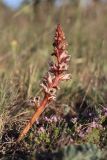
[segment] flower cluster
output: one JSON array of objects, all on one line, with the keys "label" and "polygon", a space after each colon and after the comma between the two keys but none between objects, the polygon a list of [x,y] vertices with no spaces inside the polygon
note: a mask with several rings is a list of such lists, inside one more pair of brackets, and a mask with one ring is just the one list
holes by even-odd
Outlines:
[{"label": "flower cluster", "polygon": [[46,122],[52,123],[53,122],[57,122],[58,120],[58,118],[54,115],[49,118],[47,117],[44,118]]},{"label": "flower cluster", "polygon": [[41,85],[46,95],[47,93],[48,95],[49,100],[54,100],[56,97],[56,90],[59,89],[58,85],[61,80],[66,80],[70,79],[70,74],[67,74],[64,72],[68,70],[68,63],[70,60],[70,56],[66,53],[68,53],[66,49],[67,44],[65,40],[65,37],[60,24],[59,24],[56,30],[55,36],[55,40],[53,44],[54,48],[54,53],[53,51],[52,56],[55,56],[56,57],[56,61],[54,63],[53,61],[49,63],[49,71],[46,76],[45,76]]}]

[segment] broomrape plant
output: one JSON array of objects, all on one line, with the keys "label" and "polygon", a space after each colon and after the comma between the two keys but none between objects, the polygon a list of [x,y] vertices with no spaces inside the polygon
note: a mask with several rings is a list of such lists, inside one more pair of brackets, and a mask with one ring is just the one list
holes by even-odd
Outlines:
[{"label": "broomrape plant", "polygon": [[[64,80],[69,80],[70,78],[70,74],[66,73],[68,69],[70,58],[66,49],[67,45],[66,40],[65,42],[65,37],[64,33],[60,24],[59,23],[56,29],[54,41],[53,46],[54,46],[54,50],[52,54],[52,56],[55,56],[56,58],[56,60],[49,63],[49,70],[46,75],[43,79],[41,84],[39,85],[42,87],[42,91],[44,94],[44,96],[42,100],[40,102],[40,99],[36,99],[39,101],[38,104],[38,108],[36,112],[33,115],[30,120],[20,134],[17,140],[18,143],[27,133],[34,123],[34,122],[38,120],[39,117],[44,110],[48,104],[56,99],[56,92],[59,88],[59,83]],[[37,105],[36,103],[35,105]]]}]

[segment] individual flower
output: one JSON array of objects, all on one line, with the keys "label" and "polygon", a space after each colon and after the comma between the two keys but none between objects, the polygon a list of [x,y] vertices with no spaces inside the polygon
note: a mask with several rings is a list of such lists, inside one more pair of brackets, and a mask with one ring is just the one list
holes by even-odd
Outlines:
[{"label": "individual flower", "polygon": [[58,120],[56,116],[55,115],[51,117],[51,119],[53,122],[57,122]]},{"label": "individual flower", "polygon": [[45,131],[44,127],[40,127],[39,130],[40,134],[41,132],[44,133]]},{"label": "individual flower", "polygon": [[76,118],[72,118],[72,121],[75,125],[77,122],[77,118],[75,117]]},{"label": "individual flower", "polygon": [[102,109],[103,115],[107,117],[107,107],[103,107],[103,111]]},{"label": "individual flower", "polygon": [[84,138],[85,134],[82,132],[80,132],[79,135],[79,137]]}]

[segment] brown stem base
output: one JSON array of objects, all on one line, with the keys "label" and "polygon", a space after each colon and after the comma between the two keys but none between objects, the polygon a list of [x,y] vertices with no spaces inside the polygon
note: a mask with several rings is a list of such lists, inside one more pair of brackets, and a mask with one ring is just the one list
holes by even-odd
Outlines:
[{"label": "brown stem base", "polygon": [[48,101],[48,97],[45,97],[42,102],[40,106],[36,112],[34,114],[30,120],[20,134],[17,140],[17,142],[20,142],[22,139],[27,133],[34,123],[39,117],[41,115],[45,108]]}]

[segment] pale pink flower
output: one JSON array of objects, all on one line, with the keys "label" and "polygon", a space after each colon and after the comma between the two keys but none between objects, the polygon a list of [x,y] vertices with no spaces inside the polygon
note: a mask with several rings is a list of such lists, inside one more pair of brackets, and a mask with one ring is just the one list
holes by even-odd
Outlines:
[{"label": "pale pink flower", "polygon": [[57,122],[57,117],[55,115],[51,117],[51,118],[53,122]]},{"label": "pale pink flower", "polygon": [[44,133],[45,131],[44,127],[40,127],[39,129],[39,133],[40,132]]}]

